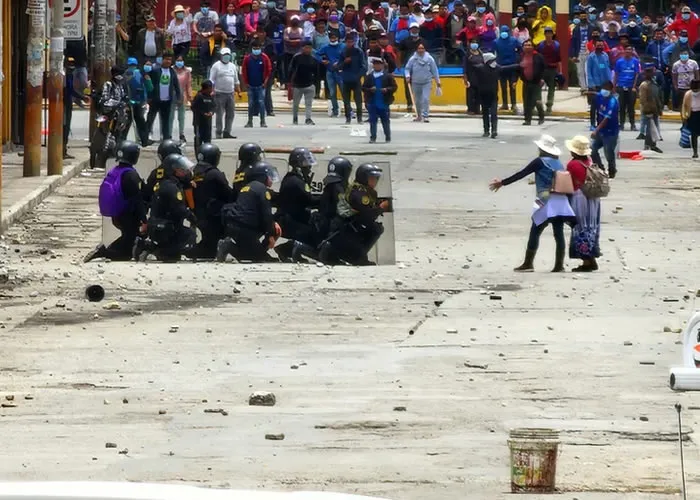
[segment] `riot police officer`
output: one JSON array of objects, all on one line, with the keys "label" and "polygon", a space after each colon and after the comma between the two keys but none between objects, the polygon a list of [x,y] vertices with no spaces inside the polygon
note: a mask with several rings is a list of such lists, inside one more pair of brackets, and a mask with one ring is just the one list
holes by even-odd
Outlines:
[{"label": "riot police officer", "polygon": [[140,146],[132,141],[122,141],[117,148],[117,165],[107,173],[100,188],[99,199],[100,211],[103,216],[110,217],[114,226],[121,232],[120,236],[108,246],[100,244],[84,258],[85,263],[97,258],[107,258],[117,261],[127,261],[131,259],[131,249],[139,233],[141,225],[146,223],[146,206],[142,197],[142,179],[134,167],[138,162],[140,155]]},{"label": "riot police officer", "polygon": [[319,254],[320,259],[326,263],[332,263],[339,259],[353,265],[375,265],[368,258],[367,254],[376,243],[383,233],[383,225],[375,220],[390,209],[390,204],[388,200],[379,200],[376,190],[376,186],[382,174],[382,170],[374,164],[364,164],[359,166],[355,174],[355,179],[346,196],[338,202],[338,214],[343,219],[338,233],[322,244]]},{"label": "riot police officer", "polygon": [[165,159],[172,154],[182,155],[182,148],[180,143],[170,139],[166,139],[161,142],[157,150],[157,154],[159,161],[157,166],[151,172],[148,177],[144,186],[143,196],[147,205],[149,205],[153,196],[153,191],[154,187],[163,177],[163,170],[162,166]]},{"label": "riot police officer", "polygon": [[267,162],[260,161],[247,171],[245,179],[246,184],[242,188],[235,202],[222,206],[222,220],[225,227],[226,237],[218,242],[216,260],[223,263],[228,255],[232,255],[238,260],[250,260],[256,262],[268,262],[277,260],[268,254],[268,250],[273,248],[281,233],[279,226],[274,222],[271,203],[272,197],[270,188],[278,179],[277,170]]},{"label": "riot police officer", "polygon": [[[147,228],[148,240],[139,238],[134,246],[133,253],[136,260],[144,261],[150,253],[165,262],[172,262],[179,261],[182,255],[187,253],[193,248],[196,241],[196,233],[194,229],[196,220],[186,201],[184,189],[188,189],[192,182],[192,162],[182,155],[173,154],[166,157],[163,163],[163,177],[155,186]],[[189,221],[190,227],[183,226],[185,219]]]},{"label": "riot police officer", "polygon": [[264,160],[264,151],[257,143],[246,143],[241,145],[238,152],[238,164],[234,176],[233,182],[234,200],[238,193],[245,184],[246,186],[246,172],[254,165],[258,162]]},{"label": "riot police officer", "polygon": [[313,178],[312,168],[317,164],[314,156],[307,148],[299,147],[291,151],[288,162],[290,169],[283,179],[276,200],[277,209],[276,217],[288,241],[276,247],[275,251],[282,260],[289,260],[292,256],[295,241],[315,248],[319,242],[315,239],[316,234],[310,223],[311,210],[319,207],[320,195],[312,194],[310,184]]},{"label": "riot police officer", "polygon": [[197,225],[201,233],[201,239],[190,255],[195,258],[212,259],[216,256],[217,244],[224,236],[223,226],[221,220],[221,207],[232,201],[233,192],[226,179],[225,174],[218,169],[221,156],[221,152],[218,146],[208,143],[202,143],[197,154],[197,163],[193,171],[194,189],[194,209],[197,220]]}]

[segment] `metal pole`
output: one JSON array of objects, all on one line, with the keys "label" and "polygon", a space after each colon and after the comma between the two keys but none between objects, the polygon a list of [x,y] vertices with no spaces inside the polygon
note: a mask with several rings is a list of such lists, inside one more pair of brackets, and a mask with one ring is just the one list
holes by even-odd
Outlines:
[{"label": "metal pole", "polygon": [[108,45],[114,46],[116,40],[114,30],[114,14],[112,17],[112,30],[110,31],[108,25],[108,3],[114,4],[114,0],[95,0],[94,5],[93,21],[92,54],[92,62],[91,80],[93,87],[93,96],[90,117],[90,139],[94,131],[96,107],[103,84],[110,79],[110,73],[111,65],[108,59]]},{"label": "metal pole", "polygon": [[64,14],[64,0],[53,0],[52,13],[52,25],[50,43],[49,73],[47,95],[48,93],[49,130],[47,154],[48,175],[61,175],[63,168],[63,152],[67,146],[63,144],[63,112],[64,72],[63,68],[64,46],[63,28]]},{"label": "metal pole", "polygon": [[45,40],[46,0],[27,0],[28,32],[27,55],[27,72],[24,141],[23,174],[25,177],[41,175],[41,153],[43,90],[43,80]]},{"label": "metal pole", "polygon": [[[0,129],[3,129],[4,120],[3,107],[4,103],[2,98],[4,94],[3,89],[4,80],[3,65],[4,58],[3,51],[3,40],[4,36],[3,31],[4,21],[3,16],[6,0],[0,0]],[[2,153],[0,150],[0,227],[2,227],[2,171],[3,170],[2,163]],[[0,148],[4,147],[4,134],[0,133]]]},{"label": "metal pole", "polygon": [[684,465],[683,445],[682,434],[682,422],[681,413],[682,407],[680,403],[676,403],[675,406],[678,416],[678,433],[679,437],[680,459],[681,464],[682,484],[682,488],[683,500],[687,500],[687,496],[686,481]]}]

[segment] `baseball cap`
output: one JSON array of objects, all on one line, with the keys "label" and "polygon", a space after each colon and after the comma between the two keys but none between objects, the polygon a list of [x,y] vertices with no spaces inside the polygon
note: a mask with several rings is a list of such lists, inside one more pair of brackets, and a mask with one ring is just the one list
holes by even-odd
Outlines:
[{"label": "baseball cap", "polygon": [[153,14],[147,14],[144,19],[146,20],[144,21],[155,21],[155,16],[154,18]]},{"label": "baseball cap", "polygon": [[129,57],[127,60],[127,65],[130,66],[138,66],[138,60],[134,57]]},{"label": "baseball cap", "polygon": [[554,31],[552,27],[550,26],[545,26],[544,28],[544,32],[551,32],[553,33]]},{"label": "baseball cap", "polygon": [[231,50],[229,48],[225,47],[226,48],[222,48],[220,52],[220,55],[231,55]]},{"label": "baseball cap", "polygon": [[419,28],[420,26],[417,22],[413,22],[411,23],[410,24],[409,29],[415,28]]},{"label": "baseball cap", "polygon": [[431,11],[435,13],[439,12],[440,8],[438,5],[434,5],[431,10]]},{"label": "baseball cap", "polygon": [[691,8],[687,6],[684,6],[681,11],[683,13],[689,13],[691,12]]},{"label": "baseball cap", "polygon": [[374,11],[370,8],[368,8],[364,10],[364,14],[366,15],[370,14],[374,14]]},{"label": "baseball cap", "polygon": [[684,36],[688,36],[688,31],[684,29],[680,31],[679,35]]}]

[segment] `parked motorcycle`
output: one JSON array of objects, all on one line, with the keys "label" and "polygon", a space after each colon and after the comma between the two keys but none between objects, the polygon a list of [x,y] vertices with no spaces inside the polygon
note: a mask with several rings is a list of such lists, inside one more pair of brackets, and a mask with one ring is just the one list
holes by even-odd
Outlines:
[{"label": "parked motorcycle", "polygon": [[97,113],[96,120],[97,124],[90,145],[90,167],[105,169],[108,158],[115,158],[117,145],[122,141],[126,139],[132,120],[130,107],[126,101],[109,100],[105,104],[101,106],[101,113]]}]

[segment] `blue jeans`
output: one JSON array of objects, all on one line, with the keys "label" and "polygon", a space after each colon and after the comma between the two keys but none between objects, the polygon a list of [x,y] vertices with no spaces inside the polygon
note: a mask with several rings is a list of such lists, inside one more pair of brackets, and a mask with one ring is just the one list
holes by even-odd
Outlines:
[{"label": "blue jeans", "polygon": [[[640,127],[640,135],[646,135],[646,132],[648,124],[649,119],[647,115],[642,114],[641,116]],[[659,121],[659,118],[657,114],[654,118],[655,124],[657,128],[657,129],[660,133]]]},{"label": "blue jeans", "polygon": [[370,140],[376,140],[377,136],[377,125],[379,120],[381,121],[384,134],[387,142],[390,142],[391,138],[390,121],[390,110],[387,108],[379,108],[372,103],[367,103],[367,109],[369,114],[370,130]]},{"label": "blue jeans", "polygon": [[332,112],[333,116],[337,116],[339,113],[339,108],[337,96],[337,88],[342,85],[342,81],[339,74],[331,71],[327,71],[326,75],[327,93],[331,101],[332,107]]},{"label": "blue jeans", "polygon": [[616,149],[618,138],[618,136],[604,136],[597,134],[592,146],[592,156],[593,162],[604,168],[599,152],[601,148],[604,150],[604,154],[608,164],[608,173],[616,173]]},{"label": "blue jeans", "polygon": [[265,105],[265,90],[264,86],[256,87],[249,86],[247,91],[248,95],[248,121],[252,122],[255,110],[259,111],[261,123],[265,123],[265,114],[266,110]]}]

